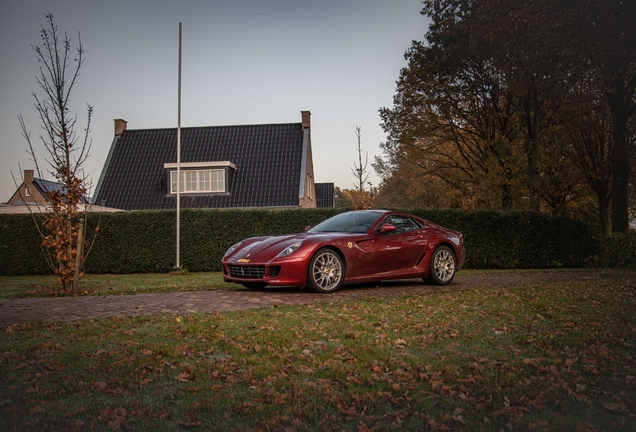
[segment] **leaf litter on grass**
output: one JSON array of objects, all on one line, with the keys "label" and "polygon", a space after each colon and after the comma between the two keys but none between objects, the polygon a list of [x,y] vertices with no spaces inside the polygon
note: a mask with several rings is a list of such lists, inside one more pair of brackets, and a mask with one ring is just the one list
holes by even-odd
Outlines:
[{"label": "leaf litter on grass", "polygon": [[12,325],[0,332],[1,429],[23,430],[55,429],[102,430],[199,428],[221,430],[474,430],[635,430],[636,284],[632,281],[596,281],[446,292],[224,313],[120,318],[67,323]]}]

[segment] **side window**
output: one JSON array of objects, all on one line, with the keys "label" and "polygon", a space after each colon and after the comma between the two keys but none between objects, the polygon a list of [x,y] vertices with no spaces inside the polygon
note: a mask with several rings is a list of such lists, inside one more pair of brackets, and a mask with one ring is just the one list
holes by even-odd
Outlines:
[{"label": "side window", "polygon": [[389,215],[382,223],[388,223],[394,226],[396,230],[395,233],[404,233],[416,230],[422,227],[412,219],[407,217],[396,215]]}]

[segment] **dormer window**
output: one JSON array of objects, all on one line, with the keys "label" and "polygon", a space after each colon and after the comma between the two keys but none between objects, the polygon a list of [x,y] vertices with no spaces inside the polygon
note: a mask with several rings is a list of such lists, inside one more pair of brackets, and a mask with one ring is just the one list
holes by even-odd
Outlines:
[{"label": "dormer window", "polygon": [[[208,193],[225,192],[225,170],[219,169],[213,170],[180,170],[180,188],[181,192],[190,193]],[[177,170],[170,172],[171,178],[171,193],[177,194]]]},{"label": "dormer window", "polygon": [[[221,162],[181,163],[179,176],[180,192],[189,194],[206,193],[222,193],[227,192],[227,186],[228,168],[236,168],[232,162]],[[177,194],[177,163],[165,163],[164,168],[169,169],[170,189],[170,194]]]}]

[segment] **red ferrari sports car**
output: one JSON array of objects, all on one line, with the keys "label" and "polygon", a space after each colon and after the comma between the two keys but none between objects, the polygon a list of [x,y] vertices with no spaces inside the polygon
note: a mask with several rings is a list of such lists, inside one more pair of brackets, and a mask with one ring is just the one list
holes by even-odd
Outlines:
[{"label": "red ferrari sports car", "polygon": [[250,288],[259,288],[267,285],[305,287],[311,291],[321,293],[334,292],[344,283],[386,280],[402,278],[423,278],[427,283],[445,285],[451,282],[457,270],[463,265],[465,254],[462,234],[418,217],[398,212],[382,210],[365,210],[343,213],[330,218],[301,234],[248,238],[230,247],[222,260],[225,281],[235,282]]}]

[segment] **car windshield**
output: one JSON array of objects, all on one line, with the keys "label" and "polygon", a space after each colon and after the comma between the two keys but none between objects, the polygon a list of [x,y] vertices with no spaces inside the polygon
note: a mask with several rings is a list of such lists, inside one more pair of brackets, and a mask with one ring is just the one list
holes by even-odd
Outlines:
[{"label": "car windshield", "polygon": [[373,223],[380,217],[381,213],[370,211],[358,211],[354,212],[343,213],[330,218],[326,220],[309,230],[310,233],[327,232],[357,232],[362,233],[366,232]]}]

